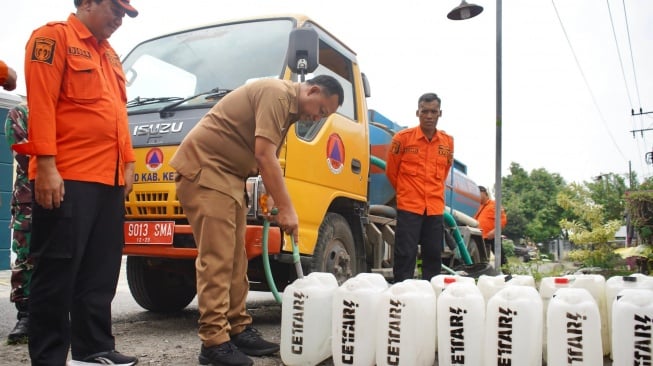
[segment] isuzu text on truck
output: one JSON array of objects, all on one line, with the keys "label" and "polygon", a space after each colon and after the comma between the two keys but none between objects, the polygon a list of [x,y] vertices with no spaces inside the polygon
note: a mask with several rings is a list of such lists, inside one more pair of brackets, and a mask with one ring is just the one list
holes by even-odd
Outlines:
[{"label": "isuzu text on truck", "polygon": [[[242,20],[195,28],[150,39],[136,46],[123,61],[127,82],[129,123],[137,158],[133,191],[126,200],[125,247],[128,281],[133,297],[142,307],[154,311],[172,311],[184,308],[195,297],[195,277],[194,262],[197,252],[191,231],[175,193],[174,170],[167,164],[182,139],[207,111],[226,94],[241,85],[260,78],[276,78],[299,81],[301,65],[308,66],[312,75],[327,74],[338,79],[345,90],[345,101],[337,112],[319,122],[301,121],[291,127],[280,150],[279,159],[288,189],[300,220],[299,251],[304,272],[321,271],[333,273],[340,282],[360,272],[373,271],[391,275],[394,234],[394,193],[376,160],[385,159],[392,134],[401,127],[376,112],[367,109],[366,99],[370,94],[369,82],[359,68],[355,53],[318,24],[303,16],[280,16]],[[476,185],[466,177],[465,166],[457,161],[448,181],[447,202],[458,221],[465,245],[475,263],[486,262],[487,257],[480,233],[469,219],[478,206],[479,194]],[[257,176],[247,181],[249,200],[248,226],[246,243],[249,262],[249,277],[252,289],[268,290],[262,263],[262,216],[258,198],[265,193],[264,182]],[[270,263],[276,286],[281,289],[295,277],[290,240],[274,225],[269,232]],[[458,259],[448,247],[443,255],[445,264],[454,265]],[[296,36],[297,29],[314,31],[315,38]]]}]

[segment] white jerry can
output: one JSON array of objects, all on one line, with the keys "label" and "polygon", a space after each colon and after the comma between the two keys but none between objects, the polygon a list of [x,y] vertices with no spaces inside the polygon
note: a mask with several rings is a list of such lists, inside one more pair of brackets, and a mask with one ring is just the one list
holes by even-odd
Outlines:
[{"label": "white jerry can", "polygon": [[388,288],[388,284],[380,273],[361,273],[344,282],[335,292],[333,296],[332,315],[332,334],[331,343],[333,364],[337,366],[348,365],[373,366],[375,362],[376,337],[372,336],[377,334],[376,328],[378,322],[377,309],[381,299],[381,293]]},{"label": "white jerry can", "polygon": [[489,366],[504,365],[536,366],[542,365],[542,301],[536,289],[530,286],[506,286],[490,298],[486,308],[485,349],[484,348],[485,365]]},{"label": "white jerry can", "polygon": [[601,334],[601,323],[598,305],[588,290],[581,288],[559,288],[549,303],[547,314],[547,364],[552,365],[594,366],[603,364],[603,358]]},{"label": "white jerry can", "polygon": [[408,279],[392,285],[382,293],[378,311],[378,322],[376,337],[376,363],[380,366],[386,365],[399,366],[432,366],[435,361],[436,327],[436,298],[432,287],[428,280]]},{"label": "white jerry can", "polygon": [[623,289],[615,298],[612,308],[612,347],[613,365],[650,365],[653,356],[651,341],[653,337],[653,292],[645,289]]},{"label": "white jerry can", "polygon": [[437,308],[438,354],[439,366],[457,365],[476,366],[483,366],[483,354],[482,350],[484,343],[485,331],[485,303],[482,295],[477,286],[471,283],[455,282],[445,288],[437,299]]},{"label": "white jerry can", "polygon": [[331,311],[333,295],[338,286],[337,281],[332,273],[312,272],[304,277],[296,280],[285,288],[282,297],[282,311],[280,349],[281,359],[285,365],[294,366],[307,366],[316,365],[331,356]]}]

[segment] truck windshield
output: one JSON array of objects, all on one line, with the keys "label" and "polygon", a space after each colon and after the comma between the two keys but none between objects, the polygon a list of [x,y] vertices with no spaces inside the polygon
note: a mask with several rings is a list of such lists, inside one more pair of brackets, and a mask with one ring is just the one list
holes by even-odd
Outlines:
[{"label": "truck windshield", "polygon": [[[141,43],[129,53],[123,62],[126,78],[128,100],[148,100],[149,103],[137,103],[132,108],[143,109],[160,108],[175,98],[178,100],[216,88],[230,90],[253,80],[269,77],[280,78],[284,70],[289,34],[294,25],[292,19],[271,19],[236,23],[206,27],[164,36]],[[201,96],[184,102],[200,107],[217,102],[215,98],[205,98]]]}]

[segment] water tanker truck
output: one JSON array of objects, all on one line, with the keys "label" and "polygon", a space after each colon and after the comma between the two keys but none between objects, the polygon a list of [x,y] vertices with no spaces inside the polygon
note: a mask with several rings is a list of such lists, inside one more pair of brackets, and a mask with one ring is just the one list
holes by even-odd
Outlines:
[{"label": "water tanker truck", "polygon": [[[317,271],[333,273],[340,283],[359,272],[379,272],[391,279],[394,238],[394,193],[382,169],[392,135],[402,127],[367,107],[366,98],[371,95],[368,80],[360,69],[355,53],[327,30],[305,16],[289,15],[245,19],[198,27],[160,36],[138,44],[123,60],[127,84],[129,124],[136,155],[134,187],[126,202],[125,242],[124,253],[127,257],[127,275],[130,291],[138,304],[151,311],[172,311],[184,308],[195,296],[195,260],[197,252],[190,227],[176,196],[173,169],[167,164],[182,139],[209,109],[230,91],[248,82],[262,78],[275,78],[298,81],[312,75],[328,74],[339,80],[345,90],[345,101],[337,112],[318,122],[300,120],[290,128],[279,152],[279,160],[287,187],[299,217],[299,260],[304,273]],[[472,217],[479,204],[480,196],[476,184],[467,177],[465,164],[455,161],[447,183],[447,214],[452,217],[443,246],[443,263],[452,269],[465,262],[487,264],[487,256],[480,234]],[[246,244],[249,266],[248,276],[252,290],[269,290],[263,264],[263,214],[259,199],[265,192],[265,184],[259,176],[249,178],[246,183],[249,204]],[[290,240],[273,224],[267,233],[269,265],[277,288],[282,289],[296,277]],[[301,65],[312,65],[308,71]]]}]

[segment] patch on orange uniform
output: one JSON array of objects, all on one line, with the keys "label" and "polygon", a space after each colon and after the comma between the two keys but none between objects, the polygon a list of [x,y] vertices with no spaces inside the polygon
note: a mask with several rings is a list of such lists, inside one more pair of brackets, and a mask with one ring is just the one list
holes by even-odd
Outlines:
[{"label": "patch on orange uniform", "polygon": [[41,37],[35,38],[35,40],[31,58],[32,61],[36,61],[51,64],[53,63],[56,41],[53,39]]},{"label": "patch on orange uniform", "polygon": [[401,144],[399,141],[392,141],[391,152],[391,153],[396,154],[397,154],[400,152]]}]

